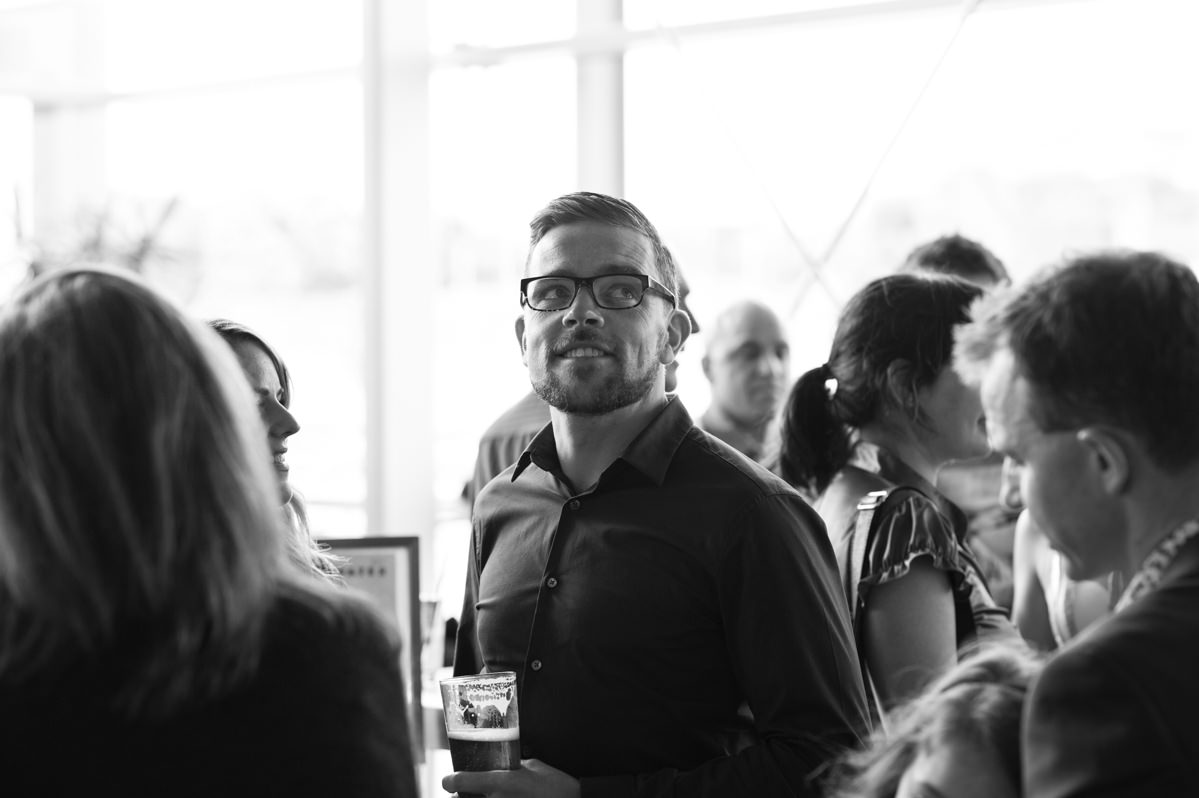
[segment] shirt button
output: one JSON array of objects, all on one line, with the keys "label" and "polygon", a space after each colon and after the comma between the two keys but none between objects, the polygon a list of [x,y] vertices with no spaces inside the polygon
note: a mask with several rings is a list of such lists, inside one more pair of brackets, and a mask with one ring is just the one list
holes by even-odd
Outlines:
[{"label": "shirt button", "polygon": [[570,510],[578,510],[582,504],[578,500],[571,500],[568,506]]},{"label": "shirt button", "polygon": [[536,672],[542,670],[542,662],[539,660],[533,660],[530,664],[531,669]]},{"label": "shirt button", "polygon": [[556,588],[558,584],[558,580],[554,577],[549,577],[546,582],[547,586],[551,589]]}]

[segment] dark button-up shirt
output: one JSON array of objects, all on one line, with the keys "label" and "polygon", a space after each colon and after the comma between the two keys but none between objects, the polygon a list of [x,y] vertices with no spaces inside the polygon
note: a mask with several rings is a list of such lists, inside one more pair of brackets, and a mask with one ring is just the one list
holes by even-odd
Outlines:
[{"label": "dark button-up shirt", "polygon": [[820,518],[791,487],[695,426],[679,400],[673,399],[586,493],[572,494],[558,460],[552,426],[541,431],[515,465],[481,491],[476,504],[467,584],[455,657],[455,673],[516,670],[523,757],[535,757],[580,779],[584,796],[717,796],[814,794],[810,776],[846,746],[856,745],[870,722],[850,625],[829,542]]}]

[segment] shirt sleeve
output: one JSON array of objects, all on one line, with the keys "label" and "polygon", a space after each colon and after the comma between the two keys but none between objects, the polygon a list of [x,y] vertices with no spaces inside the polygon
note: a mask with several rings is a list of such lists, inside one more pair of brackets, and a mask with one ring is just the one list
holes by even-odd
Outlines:
[{"label": "shirt sleeve", "polygon": [[815,797],[824,768],[847,748],[859,745],[871,725],[843,592],[837,578],[833,552],[820,519],[796,493],[764,495],[745,513],[739,533],[720,561],[717,589],[731,663],[753,717],[754,743],[732,755],[718,758],[690,771],[667,770],[625,777],[582,779],[583,798],[656,798],[670,796],[794,795]]},{"label": "shirt sleeve", "polygon": [[[417,798],[416,775],[404,680],[400,670],[401,652],[399,635],[363,597],[348,595],[334,615],[324,618],[329,608],[289,615],[286,648],[274,652],[264,678],[278,681],[269,692],[256,691],[236,703],[250,713],[230,716],[229,736],[236,738],[251,734],[238,748],[238,756],[247,751],[256,751],[243,774],[238,765],[222,760],[228,776],[240,775],[215,793],[277,794],[302,797],[324,795]],[[204,718],[227,717],[223,709],[215,716],[206,711],[193,716],[206,729]],[[203,735],[181,739],[181,750],[188,750],[187,740],[202,744]],[[272,743],[254,735],[275,727]],[[204,776],[199,783],[215,787],[222,781]],[[320,767],[296,767],[298,762],[321,762]],[[181,792],[196,787],[184,780]],[[170,738],[172,726],[168,724],[162,732]],[[261,704],[264,693],[272,698]]]},{"label": "shirt sleeve", "polygon": [[969,586],[965,584],[965,568],[953,530],[931,501],[924,496],[912,495],[894,504],[885,516],[878,518],[876,533],[867,548],[860,589],[864,593],[871,587],[898,579],[909,572],[913,561],[920,557],[929,557],[935,567],[948,573],[955,592],[969,591]]},{"label": "shirt sleeve", "polygon": [[478,596],[480,568],[479,547],[479,530],[477,522],[472,525],[472,530],[462,610],[459,617],[453,657],[453,672],[455,676],[476,674],[482,671],[482,661],[478,650],[476,636],[476,607]]},{"label": "shirt sleeve", "polygon": [[[416,771],[413,763],[415,751],[410,737],[403,678],[399,670],[400,654],[398,641],[393,644],[381,637],[368,643],[356,667],[341,671],[336,678],[362,687],[357,701],[341,703],[336,722],[345,757],[338,760],[336,793],[343,796],[360,795],[391,796],[395,798],[417,798]],[[327,750],[320,755],[328,763],[336,758]],[[308,794],[319,794],[318,789]]]}]

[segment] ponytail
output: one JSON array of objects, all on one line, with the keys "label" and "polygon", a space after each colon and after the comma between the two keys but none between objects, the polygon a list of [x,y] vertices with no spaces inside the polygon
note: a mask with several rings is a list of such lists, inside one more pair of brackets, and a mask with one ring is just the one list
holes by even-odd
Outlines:
[{"label": "ponytail", "polygon": [[824,364],[803,374],[794,385],[786,403],[782,419],[777,470],[780,475],[791,484],[814,495],[823,491],[836,473],[848,463],[851,450],[850,430],[837,417],[830,391],[835,393],[836,380],[828,365]]}]

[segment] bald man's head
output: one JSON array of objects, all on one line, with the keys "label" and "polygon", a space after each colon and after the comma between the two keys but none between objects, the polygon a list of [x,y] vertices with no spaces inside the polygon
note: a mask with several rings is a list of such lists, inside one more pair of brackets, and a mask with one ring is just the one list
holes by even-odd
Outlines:
[{"label": "bald man's head", "polygon": [[747,300],[733,304],[722,311],[707,328],[707,347],[702,363],[704,372],[711,385],[711,400],[713,408],[739,425],[751,426],[763,423],[773,417],[785,397],[789,382],[790,349],[782,323],[774,311],[761,302]]}]

